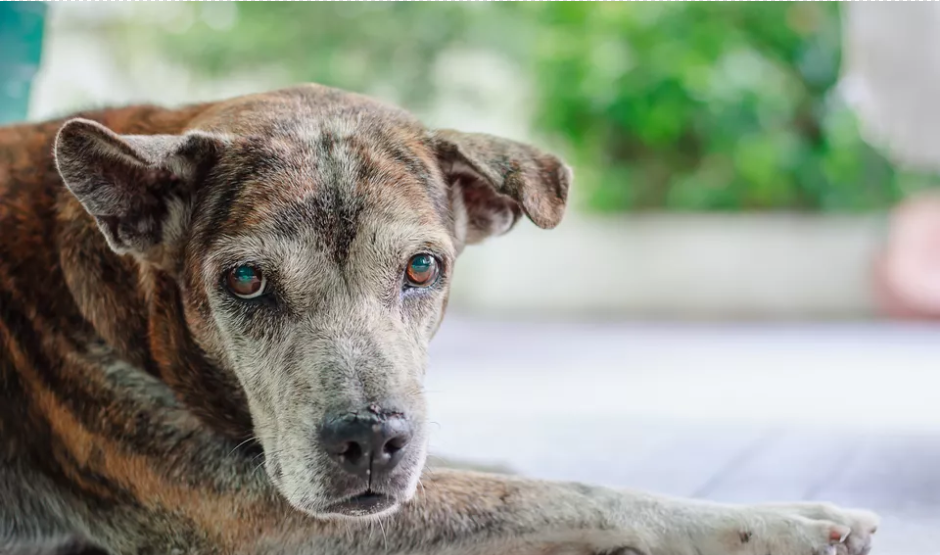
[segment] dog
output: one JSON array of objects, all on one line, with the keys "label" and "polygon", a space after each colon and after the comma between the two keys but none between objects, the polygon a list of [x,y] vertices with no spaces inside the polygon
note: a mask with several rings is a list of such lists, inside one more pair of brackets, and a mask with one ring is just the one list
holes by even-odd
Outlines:
[{"label": "dog", "polygon": [[10,553],[210,554],[531,554],[756,555],[867,554],[879,519],[872,513],[822,504],[735,506],[495,474],[439,468],[427,470],[427,414],[422,384],[429,342],[442,320],[457,255],[467,246],[509,231],[523,215],[542,228],[554,228],[562,218],[573,173],[559,158],[532,146],[481,134],[428,129],[405,111],[356,94],[317,85],[304,86],[174,109],[137,106],[81,113],[69,119],[0,128],[0,551]]}]

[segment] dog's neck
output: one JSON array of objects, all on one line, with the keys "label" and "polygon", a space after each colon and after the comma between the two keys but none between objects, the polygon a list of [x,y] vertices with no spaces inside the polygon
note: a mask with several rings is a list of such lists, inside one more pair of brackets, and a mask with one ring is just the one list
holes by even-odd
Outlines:
[{"label": "dog's neck", "polygon": [[194,340],[185,320],[179,287],[169,274],[130,256],[121,256],[111,250],[91,219],[74,199],[63,198],[61,213],[64,228],[60,240],[60,262],[66,282],[79,310],[95,331],[121,358],[160,378],[191,411],[214,429],[234,439],[244,440],[252,436],[252,426],[246,400],[235,378],[210,361]]},{"label": "dog's neck", "polygon": [[[71,296],[84,319],[93,327],[96,335],[110,346],[121,358],[158,377],[172,389],[179,400],[213,429],[240,441],[252,436],[252,425],[244,395],[235,378],[211,362],[195,342],[186,324],[177,284],[167,273],[127,255],[121,256],[112,251],[91,217],[56,178],[57,183],[50,183],[55,206],[58,259],[67,290],[63,294]],[[182,110],[168,111],[150,107],[138,107],[83,115],[107,124],[117,132],[143,134],[181,132],[202,106],[195,106]]]}]

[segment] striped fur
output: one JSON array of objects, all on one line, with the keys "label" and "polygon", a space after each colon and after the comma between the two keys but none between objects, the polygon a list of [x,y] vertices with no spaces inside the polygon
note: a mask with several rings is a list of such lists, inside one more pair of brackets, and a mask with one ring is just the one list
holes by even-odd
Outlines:
[{"label": "striped fur", "polygon": [[[564,208],[571,171],[557,158],[525,145],[489,136],[427,130],[407,113],[360,96],[313,85],[177,109],[139,106],[79,114],[72,119],[0,128],[0,551],[41,553],[89,552],[88,544],[110,553],[196,554],[275,553],[490,553],[609,552],[628,548],[644,553],[766,553],[804,555],[832,544],[853,555],[865,552],[875,517],[824,506],[743,509],[444,469],[425,473],[426,417],[422,385],[427,345],[443,317],[454,259],[466,245],[508,231],[522,214],[546,229],[558,224]],[[373,405],[405,416],[417,430],[397,470],[365,484],[342,473],[317,446],[316,433],[325,418]],[[274,290],[259,302],[238,302],[221,287],[226,269],[249,261],[264,269]],[[409,256],[429,251],[443,261],[443,278],[427,290],[402,289],[402,273]],[[327,506],[366,489],[385,494],[392,503],[366,518],[338,517]],[[849,530],[852,539],[832,542],[829,534]]]}]

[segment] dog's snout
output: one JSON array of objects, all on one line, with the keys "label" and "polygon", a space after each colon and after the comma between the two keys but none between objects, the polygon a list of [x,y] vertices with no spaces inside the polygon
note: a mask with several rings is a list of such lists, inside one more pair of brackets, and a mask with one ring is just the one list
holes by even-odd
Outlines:
[{"label": "dog's snout", "polygon": [[355,413],[328,420],[321,430],[320,439],[324,448],[330,455],[346,472],[363,478],[391,471],[401,460],[403,453],[413,434],[412,428],[407,419],[399,415],[387,415],[369,411],[365,414]]}]

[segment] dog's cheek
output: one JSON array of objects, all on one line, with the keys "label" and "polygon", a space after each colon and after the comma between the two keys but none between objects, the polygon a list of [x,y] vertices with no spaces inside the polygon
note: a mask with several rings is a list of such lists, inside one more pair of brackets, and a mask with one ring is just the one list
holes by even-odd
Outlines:
[{"label": "dog's cheek", "polygon": [[217,318],[215,311],[219,309],[213,306],[206,287],[199,283],[189,283],[183,293],[183,316],[187,327],[190,331],[196,344],[212,361],[220,364],[229,365],[230,363],[226,355],[222,333],[218,326],[219,321],[225,321],[225,318]]},{"label": "dog's cheek", "polygon": [[425,347],[433,336],[440,324],[449,293],[449,288],[445,288],[441,291],[420,292],[406,297],[403,301],[401,316],[401,324],[404,328],[403,332]]},{"label": "dog's cheek", "polygon": [[429,329],[428,340],[432,339],[438,331],[445,317],[450,295],[450,288],[448,287],[444,292],[441,306],[435,317],[432,320]]}]

